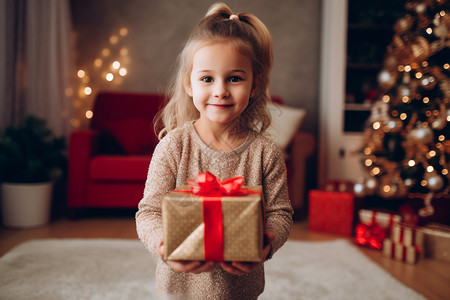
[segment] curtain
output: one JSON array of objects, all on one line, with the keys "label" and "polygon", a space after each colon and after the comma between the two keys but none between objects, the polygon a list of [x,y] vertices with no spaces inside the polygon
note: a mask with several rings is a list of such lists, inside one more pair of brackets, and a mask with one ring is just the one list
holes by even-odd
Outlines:
[{"label": "curtain", "polygon": [[0,43],[4,45],[0,52],[0,124],[1,128],[17,123],[27,115],[34,115],[46,120],[48,126],[57,136],[68,135],[70,128],[70,102],[73,68],[73,62],[71,52],[71,24],[69,0],[0,0],[0,11],[1,15],[0,28]]}]

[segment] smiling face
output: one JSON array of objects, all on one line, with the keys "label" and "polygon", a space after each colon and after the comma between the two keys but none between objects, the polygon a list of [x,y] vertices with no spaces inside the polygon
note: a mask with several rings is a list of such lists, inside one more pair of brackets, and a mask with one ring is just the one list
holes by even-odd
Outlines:
[{"label": "smiling face", "polygon": [[236,120],[248,105],[253,89],[254,82],[253,77],[252,64],[250,59],[240,53],[236,47],[229,43],[223,42],[219,42],[202,47],[194,54],[190,82],[186,87],[186,91],[193,99],[194,106],[200,113],[199,124],[207,126],[218,125],[227,125]]}]

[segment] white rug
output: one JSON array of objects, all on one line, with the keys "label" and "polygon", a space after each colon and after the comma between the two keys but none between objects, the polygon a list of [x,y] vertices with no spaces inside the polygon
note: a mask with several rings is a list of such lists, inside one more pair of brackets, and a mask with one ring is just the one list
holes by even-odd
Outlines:
[{"label": "white rug", "polygon": [[[48,300],[95,299],[109,300],[144,299],[157,299],[154,295],[154,277],[155,261],[138,240],[86,239],[54,239],[29,241],[15,248],[0,259],[0,300],[43,299]],[[346,240],[338,240],[329,242],[309,242],[289,241],[266,265],[266,290],[260,298],[273,300],[280,299],[346,299],[405,299],[412,300],[425,298],[404,285],[368,259]]]}]

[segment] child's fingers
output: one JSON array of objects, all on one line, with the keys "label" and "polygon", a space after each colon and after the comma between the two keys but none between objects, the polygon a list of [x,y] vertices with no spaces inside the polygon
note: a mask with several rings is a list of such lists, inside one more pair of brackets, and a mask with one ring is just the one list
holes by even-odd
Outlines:
[{"label": "child's fingers", "polygon": [[162,240],[158,248],[158,252],[162,258],[164,255],[164,245]]},{"label": "child's fingers", "polygon": [[276,236],[274,232],[266,231],[264,234],[264,245],[270,244],[275,238],[275,236]]},{"label": "child's fingers", "polygon": [[170,260],[165,262],[169,265],[174,271],[183,273],[187,273],[192,271],[199,267],[202,263],[203,262],[197,261],[180,261]]},{"label": "child's fingers", "polygon": [[212,271],[215,265],[215,262],[206,262],[202,263],[197,267],[195,269],[191,270],[192,273],[197,274],[204,272],[207,272]]},{"label": "child's fingers", "polygon": [[232,262],[233,267],[234,267],[239,270],[245,273],[249,273],[256,269],[256,267],[260,264],[258,263],[254,263],[236,262]]},{"label": "child's fingers", "polygon": [[235,262],[228,262],[230,263],[224,262],[226,263],[221,263],[222,268],[229,273],[240,276],[243,275],[247,274],[251,272],[256,269],[259,264],[260,263],[255,263]]},{"label": "child's fingers", "polygon": [[231,274],[240,276],[245,274],[246,273],[237,268],[232,265],[232,263],[223,262],[219,263],[221,264],[222,269]]}]

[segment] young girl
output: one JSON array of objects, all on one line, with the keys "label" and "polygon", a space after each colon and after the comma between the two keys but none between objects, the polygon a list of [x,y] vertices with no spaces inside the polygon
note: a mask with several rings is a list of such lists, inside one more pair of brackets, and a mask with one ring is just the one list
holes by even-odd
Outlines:
[{"label": "young girl", "polygon": [[270,258],[285,242],[291,229],[293,212],[288,196],[285,163],[283,153],[268,139],[261,134],[271,124],[266,105],[270,100],[269,87],[269,75],[272,65],[272,41],[268,30],[258,18],[245,12],[235,16],[225,4],[214,4],[193,31],[179,58],[179,67],[169,95],[169,101],[161,113],[159,120],[160,128],[160,141],[154,152],[149,168],[145,190],[136,215],[137,230],[139,237],[149,251],[162,256],[165,247],[162,237],[161,200],[165,194],[182,185],[202,172],[209,171],[222,180],[238,176],[245,177],[245,185],[262,185],[265,202],[266,230],[267,243],[263,250],[263,256],[258,263],[231,262],[171,261],[158,260],[156,289],[170,299],[255,299],[264,291],[264,261]]}]

